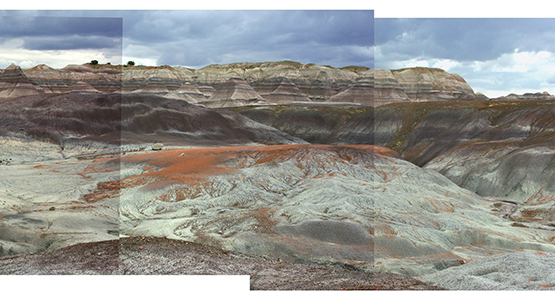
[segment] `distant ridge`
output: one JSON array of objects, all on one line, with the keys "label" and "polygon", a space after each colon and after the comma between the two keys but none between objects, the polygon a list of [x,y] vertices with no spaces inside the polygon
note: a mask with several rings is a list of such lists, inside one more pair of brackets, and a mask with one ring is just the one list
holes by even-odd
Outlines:
[{"label": "distant ridge", "polygon": [[[217,89],[233,78],[241,78],[257,94],[247,99],[232,99],[224,104],[241,105],[268,103],[274,104],[305,103],[344,103],[367,106],[377,106],[391,103],[406,102],[488,100],[483,94],[475,92],[461,76],[438,68],[414,67],[391,70],[352,65],[338,68],[328,65],[322,65],[285,60],[265,62],[242,62],[226,64],[212,64],[198,69],[176,66],[134,66],[110,65],[72,64],[60,69],[55,69],[43,64],[22,71],[38,88],[22,84],[20,89],[50,93],[69,93],[78,82],[84,82],[104,93],[122,92],[151,93],[173,96],[193,103],[207,100],[207,105],[218,105],[215,100],[223,101],[220,96],[213,97]],[[510,95],[497,98],[497,100],[543,100],[554,99],[553,95],[538,94]],[[153,80],[157,80],[158,84],[151,84]],[[5,91],[3,96],[12,95]]]}]

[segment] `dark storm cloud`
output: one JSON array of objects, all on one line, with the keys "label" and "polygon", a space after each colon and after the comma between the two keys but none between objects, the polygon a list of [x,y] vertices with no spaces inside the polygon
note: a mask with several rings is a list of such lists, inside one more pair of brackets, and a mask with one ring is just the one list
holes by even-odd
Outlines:
[{"label": "dark storm cloud", "polygon": [[204,66],[212,63],[252,62],[288,59],[308,63],[327,64],[335,66],[358,65],[372,66],[373,61],[370,48],[373,44],[373,11],[367,11],[47,11],[25,12],[14,12],[19,15],[93,17],[122,17],[124,25],[124,57],[152,58],[160,65]]},{"label": "dark storm cloud", "polygon": [[[141,12],[122,12],[125,19],[125,32],[126,38],[144,42],[171,42],[181,40],[191,40],[195,41],[206,40],[217,41],[222,47],[227,43],[240,43],[263,44],[282,42],[296,43],[313,42],[335,45],[371,45],[373,38],[372,11],[143,11]],[[232,38],[240,41],[232,42]]]},{"label": "dark storm cloud", "polygon": [[403,60],[416,57],[452,59],[458,61],[482,61],[495,59],[504,53],[509,53],[518,48],[521,51],[548,51],[555,52],[555,47],[552,43],[555,39],[555,19],[424,19],[414,18],[412,19],[375,19],[375,25],[376,29],[375,34],[376,46],[379,46],[384,57],[384,61]]},{"label": "dark storm cloud", "polygon": [[10,39],[19,39],[23,40],[23,48],[30,50],[61,50],[84,49],[102,49],[117,48],[121,49],[122,27],[122,22],[121,18],[81,18],[45,17],[17,16],[7,15],[4,11],[4,16],[0,15],[0,42],[5,42]]},{"label": "dark storm cloud", "polygon": [[85,49],[102,49],[119,48],[121,45],[121,38],[114,38],[99,36],[76,36],[73,35],[65,37],[48,36],[42,37],[29,37],[24,39],[24,48],[32,50],[62,50]]},{"label": "dark storm cloud", "polygon": [[152,44],[151,48],[159,52],[158,64],[199,66],[230,61],[250,62],[287,59],[322,64],[340,65],[355,64],[364,65],[371,60],[367,57],[363,59],[356,56],[345,58],[349,54],[348,49],[354,47],[370,47],[373,43],[373,16],[371,11],[222,11],[175,11],[167,12],[142,12],[141,18],[125,18],[125,39],[128,43],[144,45]]},{"label": "dark storm cloud", "polygon": [[113,18],[71,18],[57,17],[53,18],[43,17],[13,16],[5,16],[0,16],[0,26],[2,30],[1,35],[5,37],[37,36],[54,35],[64,36],[65,35],[100,35],[108,37],[121,37],[122,31],[121,19]]}]

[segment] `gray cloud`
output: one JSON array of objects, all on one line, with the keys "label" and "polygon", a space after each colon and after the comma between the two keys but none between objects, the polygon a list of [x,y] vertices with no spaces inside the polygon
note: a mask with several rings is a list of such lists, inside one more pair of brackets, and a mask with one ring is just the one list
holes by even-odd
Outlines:
[{"label": "gray cloud", "polygon": [[285,59],[338,66],[354,64],[362,65],[370,63],[370,59],[350,55],[346,50],[353,46],[371,46],[373,42],[373,15],[371,11],[234,11],[175,11],[170,12],[156,11],[142,12],[142,16],[129,21],[125,16],[125,42],[130,44],[147,45],[156,42],[150,46],[158,64],[196,66],[203,66],[214,63],[267,61]]},{"label": "gray cloud", "polygon": [[29,50],[63,50],[86,49],[121,49],[122,45],[122,35],[123,27],[121,18],[79,18],[57,17],[36,17],[16,14],[12,14],[7,16],[0,15],[0,44],[11,39],[19,39],[23,41],[23,48]]},{"label": "gray cloud", "polygon": [[74,35],[81,36],[99,36],[115,38],[121,38],[122,34],[122,22],[121,18],[75,18],[57,17],[53,18],[41,17],[34,17],[22,15],[6,15],[5,11],[0,17],[0,27],[2,31],[0,35],[4,38],[37,37],[61,37]]},{"label": "gray cloud", "polygon": [[415,18],[411,19],[375,19],[375,45],[376,53],[375,68],[400,68],[408,66],[430,66],[444,68],[450,72],[460,74],[475,89],[493,97],[513,92],[517,93],[545,91],[553,92],[553,76],[552,72],[555,67],[555,19],[436,19]]},{"label": "gray cloud", "polygon": [[115,38],[100,36],[81,36],[71,35],[64,37],[47,36],[39,37],[30,37],[24,39],[24,48],[32,50],[62,50],[85,49],[109,49],[114,48],[121,49],[121,37],[115,37]]},{"label": "gray cloud", "polygon": [[337,66],[356,65],[373,65],[372,53],[359,51],[373,46],[373,11],[34,11],[16,11],[9,14],[21,16],[122,17],[124,32],[123,40],[124,56],[130,59],[134,57],[154,59],[158,65],[179,65],[197,67],[215,63],[268,61],[284,59]]},{"label": "gray cloud", "polygon": [[58,16],[36,16],[36,12],[28,11],[1,11],[0,16],[0,63],[4,66],[10,63],[16,63],[23,66],[35,65],[41,63],[56,67],[62,67],[68,64],[87,62],[95,58],[104,61],[121,62],[122,52],[123,19],[115,16],[111,18]]},{"label": "gray cloud", "polygon": [[415,18],[413,19],[376,19],[376,29],[375,34],[376,46],[380,46],[384,54],[388,55],[383,61],[403,60],[416,57],[443,58],[452,59],[458,61],[482,61],[494,59],[517,48],[521,51],[548,51],[555,52],[555,44],[551,44],[555,38],[555,19],[426,19]]}]

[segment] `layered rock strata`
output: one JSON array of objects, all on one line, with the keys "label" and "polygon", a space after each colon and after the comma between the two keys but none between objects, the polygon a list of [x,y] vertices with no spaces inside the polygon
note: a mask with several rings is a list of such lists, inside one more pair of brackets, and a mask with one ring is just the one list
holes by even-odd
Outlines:
[{"label": "layered rock strata", "polygon": [[254,104],[259,104],[265,102],[265,99],[258,94],[246,81],[240,78],[231,78],[224,83],[212,94],[208,100],[202,102],[202,104],[210,108],[233,107]]},{"label": "layered rock strata", "polygon": [[0,77],[0,98],[12,98],[16,97],[38,95],[45,92],[37,84],[29,79],[23,72],[20,67],[12,64],[5,69]]},{"label": "layered rock strata", "polygon": [[270,93],[262,96],[270,103],[281,104],[287,104],[295,102],[311,102],[310,98],[299,89],[295,84],[285,77],[279,79],[281,80],[278,86]]},{"label": "layered rock strata", "polygon": [[435,101],[456,100],[464,97],[469,98],[474,96],[474,92],[462,77],[456,74],[450,74],[443,70],[435,68],[429,68],[418,67],[395,70],[390,71],[397,80],[411,101]]},{"label": "layered rock strata", "polygon": [[[283,104],[295,102],[330,103],[349,103],[361,105],[381,105],[389,103],[413,101],[462,100],[483,100],[488,98],[480,94],[475,94],[462,77],[455,74],[450,74],[442,70],[433,68],[410,68],[390,71],[381,69],[375,70],[364,67],[350,66],[338,69],[330,66],[300,63],[291,61],[279,61],[281,62],[237,63],[221,65],[210,65],[200,69],[164,66],[154,67],[143,66],[81,65],[69,65],[62,69],[53,69],[45,65],[40,65],[24,70],[28,77],[42,87],[46,93],[71,93],[71,87],[79,82],[86,82],[103,93],[122,92],[126,93],[142,90],[149,91],[149,79],[158,79],[174,97],[182,96],[189,102],[205,100],[231,78],[241,78],[262,97],[269,97],[268,101]],[[203,96],[199,95],[190,85],[196,86]]]},{"label": "layered rock strata", "polygon": [[374,95],[374,78],[373,74],[368,73],[361,77],[356,80],[354,84],[345,90],[331,97],[327,102],[340,103],[351,103],[366,106],[375,106]]}]

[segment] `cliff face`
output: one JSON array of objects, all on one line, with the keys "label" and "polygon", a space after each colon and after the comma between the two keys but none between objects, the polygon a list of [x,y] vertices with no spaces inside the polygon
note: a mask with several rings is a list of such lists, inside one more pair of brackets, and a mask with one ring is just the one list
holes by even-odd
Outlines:
[{"label": "cliff face", "polygon": [[[351,104],[367,106],[378,106],[391,103],[451,100],[482,100],[488,98],[474,92],[462,77],[436,68],[410,68],[398,70],[371,69],[366,67],[350,66],[342,68],[312,64],[306,64],[290,61],[277,62],[218,64],[211,65],[196,70],[183,67],[160,66],[156,67],[139,66],[85,65],[69,65],[62,69],[53,69],[45,65],[39,65],[23,71],[30,80],[40,86],[45,93],[70,93],[78,82],[85,82],[102,93],[123,92],[148,92],[152,94],[183,99],[192,103],[196,102],[215,107],[259,104],[262,100],[269,104],[313,103],[318,104]],[[230,79],[242,79],[258,95],[264,99],[250,100],[244,99],[229,105],[215,102],[211,97],[215,92],[225,90]],[[152,80],[158,80],[157,88],[165,87],[164,92],[152,91]],[[82,83],[78,87],[83,88]]]}]

